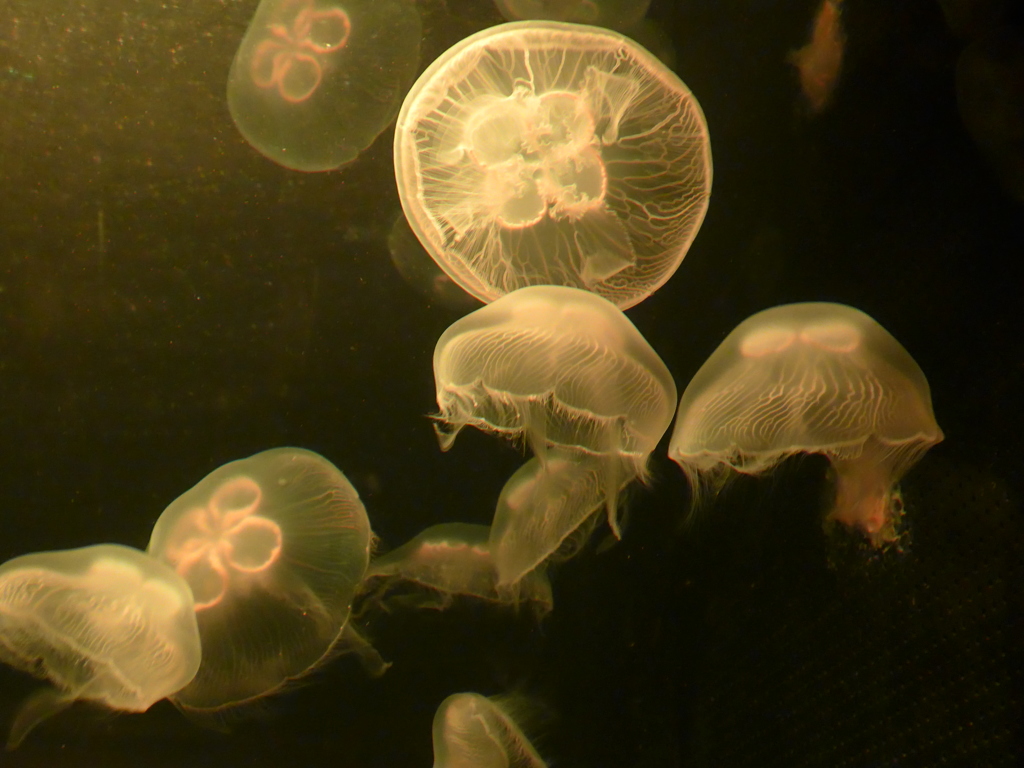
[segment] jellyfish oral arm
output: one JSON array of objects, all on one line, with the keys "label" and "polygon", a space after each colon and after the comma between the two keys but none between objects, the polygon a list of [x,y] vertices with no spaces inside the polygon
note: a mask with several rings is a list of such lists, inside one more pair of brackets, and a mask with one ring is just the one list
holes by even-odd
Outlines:
[{"label": "jellyfish oral arm", "polygon": [[16,749],[33,729],[42,722],[62,711],[75,701],[74,696],[51,686],[46,686],[37,690],[28,696],[19,707],[11,728],[6,745],[8,751]]},{"label": "jellyfish oral arm", "polygon": [[901,506],[899,493],[895,486],[892,462],[872,450],[865,450],[860,456],[850,459],[832,458],[832,464],[836,474],[836,496],[830,519],[861,530],[874,544],[882,544],[896,540],[895,518]]}]

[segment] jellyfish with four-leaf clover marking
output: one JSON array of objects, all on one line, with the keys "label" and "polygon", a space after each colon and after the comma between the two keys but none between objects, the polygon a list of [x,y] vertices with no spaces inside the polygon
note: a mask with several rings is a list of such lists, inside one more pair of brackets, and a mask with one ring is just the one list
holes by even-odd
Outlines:
[{"label": "jellyfish with four-leaf clover marking", "polygon": [[835,497],[827,519],[861,530],[877,546],[898,538],[896,522],[903,505],[897,483],[930,447],[944,439],[933,412],[929,384],[917,363],[890,333],[865,313],[851,307],[830,303],[802,303],[779,306],[757,313],[735,328],[701,367],[682,395],[668,455],[682,467],[690,482],[696,508],[709,491],[716,492],[735,472],[754,475],[766,472],[793,453],[814,453],[827,455],[835,477]]},{"label": "jellyfish with four-leaf clover marking", "polygon": [[[513,474],[501,491],[490,530],[489,547],[497,573],[499,589],[507,589],[518,584],[546,563],[564,561],[574,556],[587,541],[597,522],[602,508],[608,508],[606,498],[609,491],[604,482],[607,458],[550,448],[544,462],[534,456]],[[619,473],[623,487],[633,479],[626,470]],[[611,528],[616,531],[617,521],[610,519]]]},{"label": "jellyfish with four-leaf clover marking", "polygon": [[433,358],[438,410],[434,424],[442,449],[449,450],[461,429],[468,424],[486,432],[526,441],[541,462],[546,462],[550,447],[586,458],[597,474],[611,529],[618,536],[617,499],[625,481],[647,478],[648,457],[670,424],[677,391],[669,370],[633,324],[611,302],[587,291],[561,286],[533,286],[510,293],[454,322],[438,339]]},{"label": "jellyfish with four-leaf clover marking", "polygon": [[284,167],[301,171],[332,170],[355,159],[391,123],[415,74],[419,56],[420,15],[412,0],[262,0],[238,49],[229,74],[227,96],[229,111],[242,136],[260,153]]},{"label": "jellyfish with four-leaf clover marking", "polygon": [[546,768],[546,764],[522,730],[510,701],[499,697],[487,698],[479,694],[466,692],[451,695],[442,702],[435,714],[432,730],[435,768],[504,768],[511,765],[517,768]]},{"label": "jellyfish with four-leaf clover marking", "polygon": [[148,552],[174,568],[192,588],[204,656],[195,680],[171,698],[180,708],[203,715],[250,702],[277,691],[335,653],[355,651],[373,673],[384,671],[383,661],[349,624],[351,602],[368,564],[372,535],[366,513],[355,489],[338,469],[315,452],[281,447],[221,466],[168,506],[154,527]]}]

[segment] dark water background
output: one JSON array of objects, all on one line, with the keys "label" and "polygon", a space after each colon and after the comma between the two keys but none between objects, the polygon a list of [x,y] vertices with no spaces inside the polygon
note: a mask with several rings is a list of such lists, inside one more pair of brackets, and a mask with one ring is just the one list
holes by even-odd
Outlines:
[{"label": "dark water background", "polygon": [[[80,705],[46,723],[0,766],[336,766],[406,768],[430,766],[433,710],[452,691],[520,692],[536,701],[535,744],[559,768],[672,768],[676,766],[1012,766],[1021,761],[1022,681],[1024,308],[1020,263],[1024,250],[1024,208],[1013,199],[1013,156],[986,155],[963,126],[955,91],[956,59],[982,27],[969,19],[953,30],[935,0],[847,0],[848,59],[835,103],[809,119],[785,55],[804,42],[816,3],[799,0],[654,0],[649,16],[674,42],[677,71],[700,99],[711,131],[716,180],[701,234],[671,282],[628,314],[666,362],[681,388],[731,328],[756,310],[796,300],[838,300],[869,312],[904,344],[927,374],[946,442],[932,450],[904,483],[911,531],[906,551],[871,558],[851,540],[825,536],[818,524],[827,487],[822,461],[794,461],[766,480],[736,483],[702,529],[678,530],[688,496],[682,473],[658,449],[651,487],[633,492],[625,541],[604,553],[592,546],[554,574],[556,609],[545,623],[468,604],[440,613],[382,616],[369,631],[393,669],[370,681],[351,659],[340,659],[226,735],[195,727],[164,701],[143,715],[109,716]],[[431,355],[435,340],[460,313],[431,300],[397,274],[386,245],[399,206],[392,173],[390,128],[356,162],[338,172],[306,175],[275,166],[247,146],[230,121],[223,93],[228,67],[257,3],[246,0],[0,0],[0,558],[109,541],[145,548],[153,522],[168,503],[221,463],[284,444],[322,452],[352,479],[385,546],[395,547],[433,522],[488,522],[501,485],[523,459],[513,447],[467,430],[449,454],[439,452],[426,415],[434,409]],[[425,0],[423,65],[464,35],[501,20],[487,0]],[[3,667],[0,671],[0,724],[37,682]],[[1021,140],[1021,103],[985,123]],[[1002,30],[1020,43],[1020,20],[1006,12]],[[1000,3],[946,3],[981,14]]]}]

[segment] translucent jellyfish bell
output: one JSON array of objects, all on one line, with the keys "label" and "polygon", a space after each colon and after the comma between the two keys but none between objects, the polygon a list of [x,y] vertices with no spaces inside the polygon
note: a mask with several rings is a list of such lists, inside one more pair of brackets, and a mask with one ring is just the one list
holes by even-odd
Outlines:
[{"label": "translucent jellyfish bell", "polygon": [[586,291],[558,286],[536,286],[518,290],[459,319],[446,330],[436,343],[433,360],[439,412],[435,426],[442,448],[448,450],[465,425],[510,437],[523,436],[543,460],[546,445],[574,448],[590,454],[633,457],[637,475],[643,475],[646,460],[671,421],[676,389],[668,369],[629,319],[606,300]]},{"label": "translucent jellyfish bell", "polygon": [[486,303],[524,286],[548,284],[588,289],[625,309],[641,301],[669,279],[685,255],[706,213],[713,171],[707,127],[700,106],[687,87],[655,57],[628,38],[605,29],[553,22],[529,21],[499,25],[466,38],[437,59],[418,79],[404,101],[395,132],[395,167],[401,202],[414,232],[444,271],[469,293]]},{"label": "translucent jellyfish bell", "polygon": [[268,695],[309,670],[333,650],[367,650],[347,624],[352,598],[368,564],[372,536],[366,512],[354,488],[337,468],[316,453],[293,448],[277,448],[220,467],[167,507],[154,527],[148,552],[174,568],[192,588],[203,647],[203,660],[195,680],[172,698],[181,707],[196,710],[218,710]]},{"label": "translucent jellyfish bell", "polygon": [[450,696],[443,701],[436,712],[433,725],[434,768],[547,768],[545,764],[510,713],[499,698],[487,698],[475,693],[458,693]]},{"label": "translucent jellyfish bell", "polygon": [[460,430],[467,425],[512,438],[524,437],[543,462],[550,446],[593,456],[601,466],[601,480],[610,520],[615,521],[614,504],[624,480],[645,477],[648,457],[670,424],[677,391],[668,369],[633,324],[607,300],[586,291],[558,286],[536,286],[517,290],[456,321],[439,337],[433,359],[438,406],[435,427],[443,450],[450,448]]},{"label": "translucent jellyfish bell", "polygon": [[35,553],[15,558],[0,566],[0,661],[49,681],[54,685],[36,692],[23,703],[14,720],[6,747],[15,748],[37,724],[79,699],[88,700],[119,711],[143,712],[157,701],[173,694],[193,680],[200,663],[200,640],[190,591],[183,579],[166,566],[135,549],[108,544],[70,550]]},{"label": "translucent jellyfish bell", "polygon": [[[541,570],[534,571],[511,588],[501,588],[497,583],[497,575],[488,545],[490,530],[488,526],[459,523],[446,523],[429,527],[404,545],[371,562],[362,590],[373,596],[371,600],[387,608],[394,604],[405,604],[417,608],[445,609],[456,597],[465,596],[513,606],[528,605],[540,616],[550,612],[552,605],[552,595],[549,581]],[[403,582],[424,588],[415,593],[399,593],[396,598],[394,591]]]},{"label": "translucent jellyfish bell", "polygon": [[920,368],[898,341],[868,315],[849,306],[827,303],[801,303],[776,307],[753,315],[734,329],[699,370],[681,397],[669,454],[685,471],[697,496],[705,486],[718,487],[732,470],[752,475],[767,471],[794,452],[827,454],[836,473],[837,491],[830,518],[861,529],[877,544],[894,539],[893,512],[899,502],[896,483],[924,452],[944,438],[933,414],[929,385]]},{"label": "translucent jellyfish bell", "polygon": [[419,57],[420,17],[411,0],[262,0],[240,45],[229,74],[227,91],[228,107],[238,129],[252,146],[271,160],[287,168],[303,171],[328,171],[354,159],[390,124],[416,71]]},{"label": "translucent jellyfish bell", "polygon": [[[599,510],[606,505],[606,490],[602,480],[603,466],[600,461],[583,454],[551,450],[544,463],[535,457],[522,466],[508,481],[501,492],[490,531],[489,545],[497,571],[499,587],[514,584],[550,558],[568,559],[583,545],[591,532]],[[617,523],[613,518],[609,523],[617,534]]]}]

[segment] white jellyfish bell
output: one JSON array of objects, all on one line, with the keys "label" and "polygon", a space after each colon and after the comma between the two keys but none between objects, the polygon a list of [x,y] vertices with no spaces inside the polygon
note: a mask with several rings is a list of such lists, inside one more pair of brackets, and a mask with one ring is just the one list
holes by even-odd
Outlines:
[{"label": "white jellyfish bell", "polygon": [[585,290],[559,286],[532,286],[515,291],[456,321],[438,339],[433,358],[438,406],[435,427],[443,450],[449,449],[462,428],[468,425],[513,439],[524,438],[543,463],[551,448],[580,455],[597,474],[612,529],[617,532],[616,501],[625,482],[646,477],[649,455],[670,425],[677,391],[669,370],[632,323],[611,302]]},{"label": "white jellyfish bell", "polygon": [[349,624],[352,598],[366,571],[373,538],[366,512],[355,489],[340,470],[319,454],[296,448],[277,448],[217,468],[167,507],[155,524],[147,551],[179,573],[192,590],[203,649],[203,661],[193,681],[171,698],[176,705],[199,718],[249,703],[278,691],[335,653],[354,650],[375,674],[386,666]]},{"label": "white jellyfish bell", "polygon": [[287,168],[300,171],[329,171],[355,159],[392,121],[418,67],[421,24],[417,4],[407,0],[261,0],[241,42],[228,75],[227,100],[231,117],[248,143],[266,157]]},{"label": "white jellyfish bell", "polygon": [[192,681],[200,665],[200,641],[191,592],[184,580],[169,567],[132,548],[106,544],[70,550],[35,553],[15,558],[0,566],[0,661],[49,681],[52,685],[37,691],[22,704],[12,725],[6,748],[15,749],[35,726],[77,700],[87,700],[118,711],[143,712],[158,700],[171,696]]},{"label": "white jellyfish bell", "polygon": [[593,291],[623,309],[642,301],[672,276],[692,243],[707,210],[713,176],[708,129],[697,99],[672,71],[631,39],[607,29],[548,21],[522,21],[491,27],[458,43],[427,68],[408,93],[397,120],[394,148],[396,177],[402,205],[412,229],[439,266],[467,292],[486,303],[526,285],[561,285]]},{"label": "white jellyfish bell", "polygon": [[800,303],[775,307],[753,315],[734,329],[701,367],[681,397],[668,455],[686,472],[698,504],[708,489],[714,491],[733,473],[757,474],[768,471],[789,455],[802,452],[827,455],[836,476],[836,496],[828,519],[861,529],[877,546],[896,539],[895,514],[899,506],[898,481],[943,434],[935,419],[928,382],[916,362],[896,339],[868,315],[852,307],[829,303]]}]

